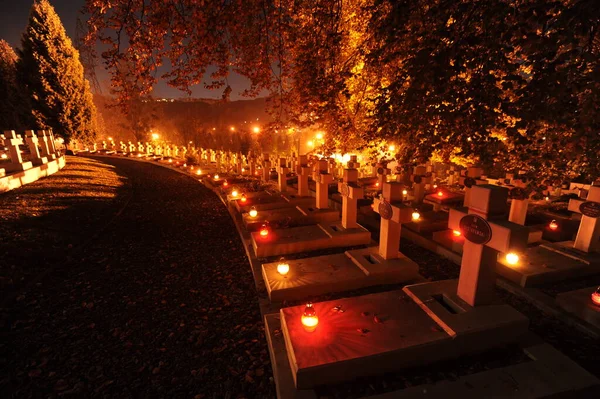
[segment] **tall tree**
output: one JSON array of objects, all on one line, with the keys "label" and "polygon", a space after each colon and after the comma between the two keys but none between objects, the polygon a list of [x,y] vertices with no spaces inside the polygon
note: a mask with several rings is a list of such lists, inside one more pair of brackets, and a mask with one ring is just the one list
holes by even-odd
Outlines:
[{"label": "tall tree", "polygon": [[72,139],[83,141],[90,141],[96,136],[95,116],[96,112],[89,84],[84,75],[84,70],[79,58],[79,53],[73,46],[57,14],[48,0],[39,0],[34,2],[30,12],[28,25],[22,37],[22,47],[19,61],[17,65],[19,77],[31,98],[33,115],[38,128],[51,128],[68,143]]},{"label": "tall tree", "polygon": [[26,96],[23,93],[19,86],[16,67],[18,59],[17,55],[13,48],[4,40],[0,40],[0,131],[7,130],[20,130],[25,129],[31,124],[30,111]]}]

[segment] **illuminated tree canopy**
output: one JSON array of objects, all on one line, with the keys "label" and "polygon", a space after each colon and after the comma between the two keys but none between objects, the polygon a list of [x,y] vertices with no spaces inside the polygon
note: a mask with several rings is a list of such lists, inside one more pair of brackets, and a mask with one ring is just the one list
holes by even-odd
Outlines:
[{"label": "illuminated tree canopy", "polygon": [[501,164],[505,170],[520,171],[538,178],[565,178],[565,171],[588,178],[600,174],[599,102],[600,88],[599,41],[600,8],[592,0],[492,0],[488,1],[410,0],[184,0],[167,2],[116,0],[87,0],[90,27],[88,43],[103,42],[103,56],[122,100],[127,100],[133,84],[137,93],[148,94],[158,77],[154,74],[164,64],[171,66],[161,78],[184,91],[195,84],[223,91],[226,99],[231,91],[226,78],[233,71],[249,78],[252,86],[244,94],[252,96],[268,90],[275,129],[315,126],[327,132],[326,147],[344,152],[388,142],[397,143],[397,158],[403,163],[420,163],[432,157],[464,164],[477,163],[493,167]]}]

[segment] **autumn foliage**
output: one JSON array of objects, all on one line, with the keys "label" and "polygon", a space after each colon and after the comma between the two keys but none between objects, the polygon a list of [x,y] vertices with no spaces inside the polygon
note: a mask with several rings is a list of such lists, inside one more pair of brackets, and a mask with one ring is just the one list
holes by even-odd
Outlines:
[{"label": "autumn foliage", "polygon": [[[328,132],[325,146],[342,152],[379,147],[384,143],[396,143],[397,152],[388,155],[410,165],[432,158],[464,164],[478,163],[538,178],[591,177],[600,175],[599,101],[600,91],[599,37],[600,9],[590,0],[492,0],[488,1],[404,0],[185,0],[169,2],[113,0],[88,0],[89,26],[88,44],[103,43],[102,55],[112,73],[113,84],[118,88],[135,87],[133,92],[148,93],[159,78],[165,79],[173,86],[185,90],[196,83],[224,91],[224,98],[231,93],[226,76],[233,71],[248,77],[253,84],[244,94],[271,93],[272,129],[317,127]],[[172,65],[164,75],[158,77],[155,72],[165,63]],[[123,90],[119,94],[124,102],[133,90]],[[217,71],[207,74],[211,66]]]}]

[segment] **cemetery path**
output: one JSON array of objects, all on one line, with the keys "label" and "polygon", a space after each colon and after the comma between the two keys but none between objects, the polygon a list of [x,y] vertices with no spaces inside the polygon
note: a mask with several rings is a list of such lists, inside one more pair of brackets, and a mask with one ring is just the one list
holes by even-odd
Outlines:
[{"label": "cemetery path", "polygon": [[157,166],[116,158],[106,158],[103,162],[114,167],[119,176],[127,179],[132,191],[131,198],[121,214],[81,251],[74,254],[6,307],[0,358],[0,396],[21,398],[68,394],[81,397],[240,397],[257,398],[274,396],[270,365],[254,282],[243,247],[229,214],[216,195],[189,177]]}]

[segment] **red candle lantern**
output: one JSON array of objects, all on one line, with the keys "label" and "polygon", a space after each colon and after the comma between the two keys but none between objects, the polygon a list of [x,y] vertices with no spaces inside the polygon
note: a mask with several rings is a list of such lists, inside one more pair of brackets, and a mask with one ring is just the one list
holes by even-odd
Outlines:
[{"label": "red candle lantern", "polygon": [[550,230],[555,231],[559,228],[558,223],[557,224],[556,220],[552,220],[549,224],[548,226]]},{"label": "red candle lantern", "polygon": [[266,223],[262,225],[259,232],[261,237],[267,237],[269,233],[269,227]]},{"label": "red candle lantern", "polygon": [[318,324],[318,317],[314,308],[311,303],[307,303],[301,318],[302,325],[307,332],[314,332]]},{"label": "red candle lantern", "polygon": [[240,200],[243,204],[244,203],[247,201],[247,197],[246,197],[245,193],[243,193]]}]

